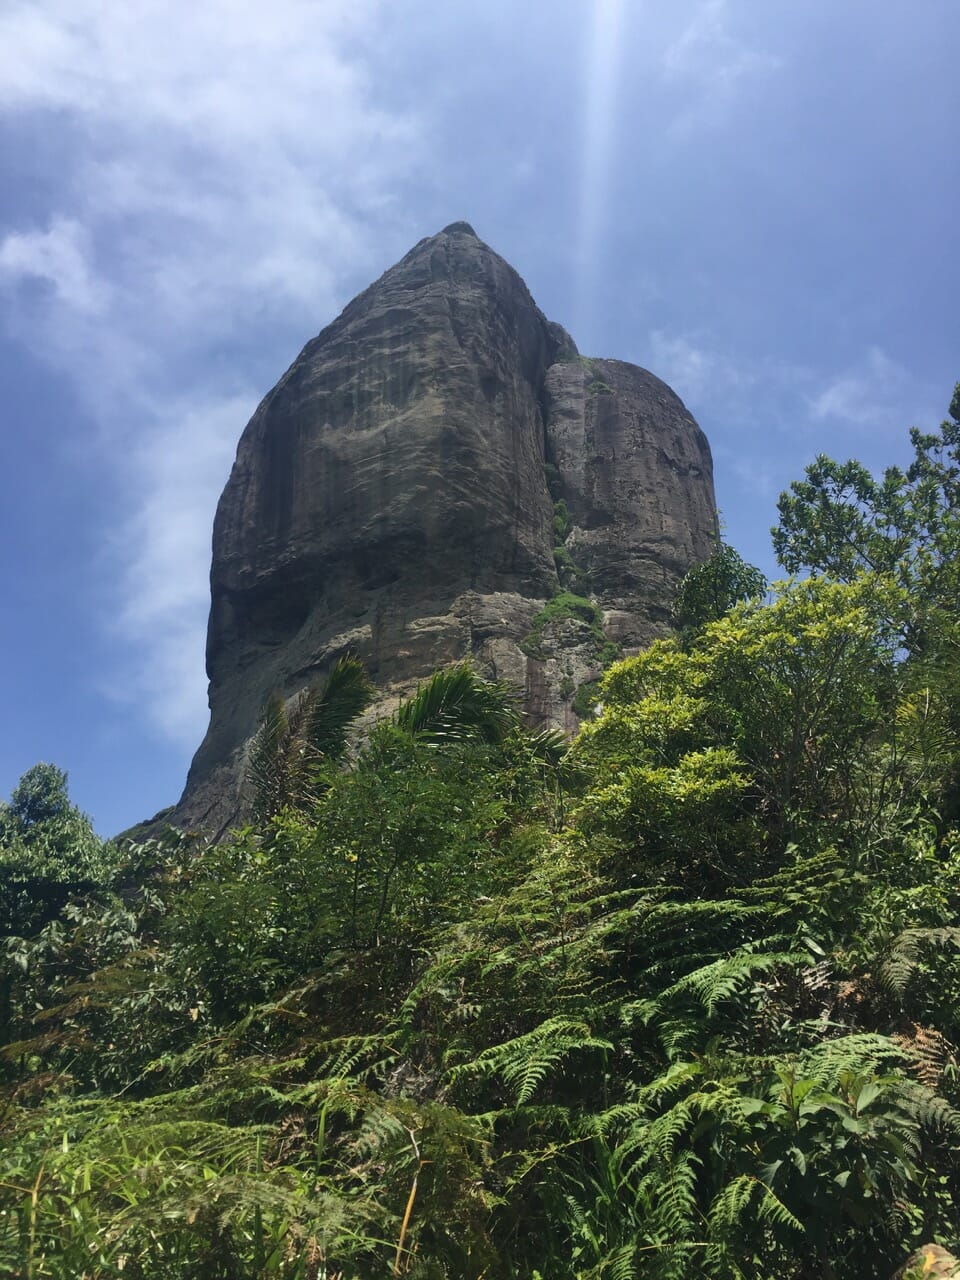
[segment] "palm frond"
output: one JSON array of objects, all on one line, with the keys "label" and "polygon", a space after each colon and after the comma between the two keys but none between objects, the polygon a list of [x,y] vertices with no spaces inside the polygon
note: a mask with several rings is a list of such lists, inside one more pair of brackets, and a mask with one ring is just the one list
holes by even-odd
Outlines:
[{"label": "palm frond", "polygon": [[246,774],[253,791],[252,811],[258,821],[269,819],[286,806],[308,807],[316,798],[316,774],[323,761],[339,759],[345,749],[349,725],[371,702],[375,692],[360,661],[351,654],[337,660],[324,681],[315,683],[304,690],[288,705],[279,692],[273,693],[267,703],[249,751]]},{"label": "palm frond", "polygon": [[427,682],[420,686],[414,696],[400,705],[395,716],[395,722],[399,728],[413,736],[435,745],[451,740],[476,739],[489,743],[502,742],[518,725],[519,719],[511,692],[501,683],[486,680],[479,676],[467,662],[436,673]]},{"label": "palm frond", "polygon": [[562,729],[545,729],[527,736],[526,742],[529,753],[535,761],[553,768],[561,766],[569,753],[573,741]]},{"label": "palm frond", "polygon": [[345,750],[349,726],[370,704],[375,694],[375,690],[362,663],[353,655],[348,654],[337,660],[306,711],[301,733],[305,747],[327,758],[339,758]]},{"label": "palm frond", "polygon": [[290,736],[290,726],[284,698],[276,691],[269,698],[264,709],[259,727],[252,741],[247,762],[247,776],[254,792],[253,805],[254,816],[261,819],[268,817],[282,807],[287,790],[287,752]]}]

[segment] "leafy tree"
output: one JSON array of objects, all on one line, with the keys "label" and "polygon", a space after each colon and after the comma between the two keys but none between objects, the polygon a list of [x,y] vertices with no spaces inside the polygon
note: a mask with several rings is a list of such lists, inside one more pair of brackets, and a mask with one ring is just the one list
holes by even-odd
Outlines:
[{"label": "leafy tree", "polygon": [[744,561],[737,551],[723,540],[719,540],[708,561],[691,569],[678,585],[673,611],[676,624],[687,637],[706,624],[721,619],[735,604],[764,596],[767,586],[766,579],[760,570]]},{"label": "leafy tree", "polygon": [[780,561],[791,572],[804,566],[847,583],[864,571],[888,578],[904,589],[904,605],[894,620],[909,661],[904,664],[903,681],[908,693],[897,712],[901,734],[895,750],[911,743],[918,787],[921,772],[936,778],[935,789],[926,796],[948,826],[960,817],[960,497],[960,384],[956,386],[947,417],[936,434],[910,429],[914,458],[906,470],[890,466],[876,479],[856,460],[840,464],[822,455],[780,499],[780,525],[771,532]]},{"label": "leafy tree", "polygon": [[668,880],[678,874],[734,880],[775,863],[790,842],[804,837],[813,848],[842,839],[860,801],[856,783],[871,762],[871,736],[880,726],[895,689],[896,642],[884,620],[903,605],[898,589],[866,579],[850,585],[814,580],[784,586],[771,606],[756,600],[738,605],[718,621],[707,624],[687,651],[675,639],[657,641],[647,651],[612,667],[603,683],[604,715],[583,729],[576,754],[596,779],[584,802],[581,819],[592,830],[606,830],[632,849],[629,860]]},{"label": "leafy tree", "polygon": [[40,763],[26,771],[6,804],[0,804],[0,935],[32,933],[59,913],[70,897],[100,886],[109,872],[109,858],[105,845],[96,835],[88,817],[70,803],[65,772],[52,764]]},{"label": "leafy tree", "polygon": [[[95,892],[102,887],[109,873],[109,859],[103,842],[97,837],[88,818],[69,802],[66,773],[52,764],[39,763],[26,771],[6,804],[0,804],[0,945],[11,936],[29,937],[57,918],[73,897]],[[0,1043],[15,1039],[16,973],[9,959],[0,955]]]},{"label": "leafy tree", "polygon": [[792,573],[805,567],[848,583],[862,570],[891,575],[910,592],[915,611],[906,635],[910,648],[924,648],[924,617],[934,605],[956,612],[960,582],[960,382],[939,432],[925,433],[914,427],[909,433],[915,456],[906,470],[889,466],[878,479],[856,460],[839,463],[822,454],[808,469],[804,480],[794,482],[779,500],[780,524],[772,530],[774,548],[783,566]]}]

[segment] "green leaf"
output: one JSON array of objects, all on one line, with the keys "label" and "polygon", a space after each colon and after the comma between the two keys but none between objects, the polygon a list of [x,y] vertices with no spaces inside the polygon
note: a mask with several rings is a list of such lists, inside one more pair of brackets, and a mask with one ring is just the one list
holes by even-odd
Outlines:
[{"label": "green leaf", "polygon": [[875,1100],[880,1097],[883,1091],[880,1085],[874,1082],[868,1082],[862,1088],[857,1096],[856,1105],[857,1114],[862,1113]]}]

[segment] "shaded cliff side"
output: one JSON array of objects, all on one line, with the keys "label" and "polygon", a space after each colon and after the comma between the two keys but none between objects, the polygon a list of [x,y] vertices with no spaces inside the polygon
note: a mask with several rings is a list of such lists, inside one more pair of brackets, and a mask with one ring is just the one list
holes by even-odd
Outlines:
[{"label": "shaded cliff side", "polygon": [[[173,819],[182,825],[219,829],[241,809],[242,757],[265,700],[276,688],[291,696],[348,650],[360,655],[388,703],[438,666],[472,654],[483,668],[522,687],[530,720],[574,728],[594,680],[619,645],[636,648],[663,628],[676,582],[692,564],[707,557],[716,525],[710,452],[705,438],[678,397],[653,374],[620,361],[582,359],[565,331],[542,316],[520,276],[463,222],[422,241],[311,341],[257,410],[241,437],[235,464],[219,504],[214,525],[207,659],[212,717]],[[591,613],[544,607],[563,587],[591,600]]]}]

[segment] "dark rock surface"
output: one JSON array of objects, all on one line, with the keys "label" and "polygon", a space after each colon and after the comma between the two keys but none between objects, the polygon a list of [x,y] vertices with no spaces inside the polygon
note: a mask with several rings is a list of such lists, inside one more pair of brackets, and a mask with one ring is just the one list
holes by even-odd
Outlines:
[{"label": "dark rock surface", "polygon": [[616,615],[616,637],[632,647],[650,640],[652,621],[666,622],[676,583],[694,563],[708,556],[716,523],[709,444],[680,399],[667,385],[646,370],[621,361],[579,358],[553,364],[545,379],[546,445],[555,492],[566,501],[573,529],[566,542],[572,558],[585,572],[592,594]]},{"label": "dark rock surface", "polygon": [[388,705],[436,667],[473,653],[482,667],[523,687],[531,720],[575,727],[574,690],[602,669],[596,638],[564,620],[549,623],[535,657],[520,647],[540,611],[559,588],[554,555],[554,502],[563,498],[569,511],[560,571],[600,608],[608,635],[633,648],[663,629],[675,583],[691,564],[708,556],[716,524],[709,447],[681,401],[655,376],[621,361],[583,360],[565,331],[544,318],[518,274],[461,222],[420,243],[309,343],[245,428],[215,519],[207,657],[212,718],[174,817],[182,826],[218,829],[237,816],[243,753],[267,697],[275,688],[292,695],[348,650],[360,655]]}]

